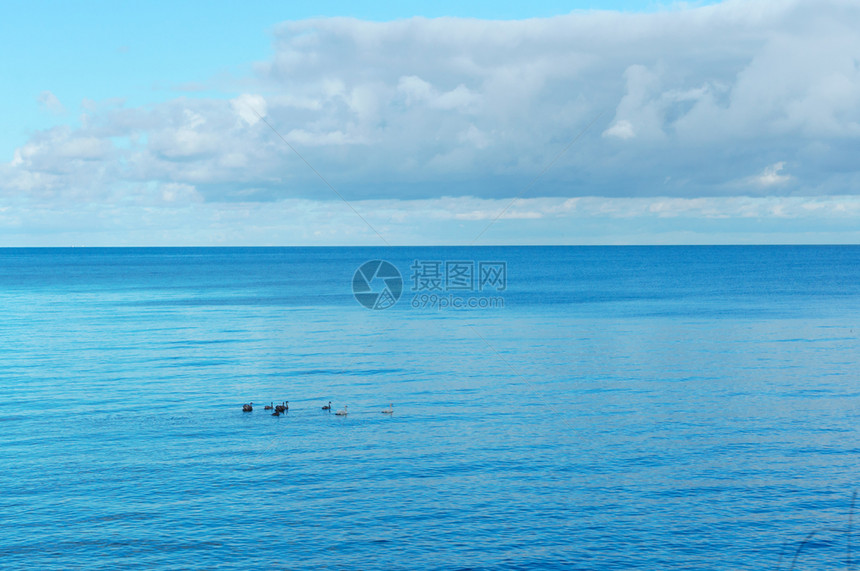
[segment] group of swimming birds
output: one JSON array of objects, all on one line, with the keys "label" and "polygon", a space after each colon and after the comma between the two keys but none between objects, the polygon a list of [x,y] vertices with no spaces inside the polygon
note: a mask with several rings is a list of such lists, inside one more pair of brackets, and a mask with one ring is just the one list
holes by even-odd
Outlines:
[{"label": "group of swimming birds", "polygon": [[[271,416],[279,416],[289,411],[289,401],[282,401],[282,404],[276,405],[272,402],[268,405],[264,406],[264,410],[274,410]],[[242,408],[243,412],[253,412],[253,402],[249,403],[243,404]],[[348,407],[346,404],[343,409],[336,412],[336,416],[347,416],[348,412]],[[391,403],[388,409],[381,410],[380,412],[384,414],[393,414],[393,403]],[[320,408],[325,411],[331,411],[332,409],[331,401],[329,401],[327,406],[326,404]]]}]

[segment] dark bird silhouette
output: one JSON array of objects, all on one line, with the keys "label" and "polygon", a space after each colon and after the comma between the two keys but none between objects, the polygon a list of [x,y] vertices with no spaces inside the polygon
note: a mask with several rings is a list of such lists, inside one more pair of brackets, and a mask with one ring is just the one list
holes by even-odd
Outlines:
[{"label": "dark bird silhouette", "polygon": [[271,404],[269,405],[264,406],[264,410],[272,410],[273,408],[273,403],[269,403]]},{"label": "dark bird silhouette", "polygon": [[244,411],[242,412],[249,412],[253,411],[253,404],[252,402],[249,404],[243,404],[242,410]]},{"label": "dark bird silhouette", "polygon": [[330,411],[332,407],[331,406],[331,401],[329,401],[328,405],[322,406],[322,410]]}]

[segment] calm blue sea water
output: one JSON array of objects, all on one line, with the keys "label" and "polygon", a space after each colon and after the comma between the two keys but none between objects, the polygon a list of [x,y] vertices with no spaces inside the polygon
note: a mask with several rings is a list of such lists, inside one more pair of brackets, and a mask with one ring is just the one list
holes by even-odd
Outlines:
[{"label": "calm blue sea water", "polygon": [[[312,569],[787,569],[796,555],[797,568],[841,569],[860,560],[860,514],[851,514],[852,492],[860,487],[860,247],[506,248],[4,249],[0,255],[0,567],[43,569]],[[412,308],[413,261],[506,261],[504,307],[473,309]],[[396,305],[386,310],[365,310],[351,295],[352,276],[360,263],[386,259],[402,271],[406,290]],[[273,418],[261,405],[289,399],[289,414]],[[328,400],[351,413],[343,419],[320,409]],[[252,414],[240,409],[249,400],[256,404]],[[394,415],[379,414],[392,402]]]}]

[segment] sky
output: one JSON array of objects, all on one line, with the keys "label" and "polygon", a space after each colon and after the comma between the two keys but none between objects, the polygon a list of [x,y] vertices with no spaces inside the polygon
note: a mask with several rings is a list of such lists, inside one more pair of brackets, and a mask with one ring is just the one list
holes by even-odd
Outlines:
[{"label": "sky", "polygon": [[342,3],[226,2],[75,3],[7,0],[0,9],[0,95],[5,127],[0,134],[0,246],[350,245],[860,243],[860,4],[854,0],[726,0],[722,2],[587,1]]}]

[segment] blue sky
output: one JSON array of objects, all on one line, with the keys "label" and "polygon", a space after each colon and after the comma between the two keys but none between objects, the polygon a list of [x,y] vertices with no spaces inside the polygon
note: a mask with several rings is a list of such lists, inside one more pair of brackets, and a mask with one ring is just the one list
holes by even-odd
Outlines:
[{"label": "blue sky", "polygon": [[[6,128],[0,136],[0,246],[59,245],[377,244],[377,231],[391,244],[469,243],[504,210],[479,243],[754,243],[858,242],[860,119],[860,8],[849,0],[728,0],[724,2],[483,2],[313,3],[256,2],[241,8],[232,3],[5,2],[0,23],[2,102]],[[256,115],[258,111],[370,222],[370,229]],[[585,129],[568,151],[558,154]]]}]

